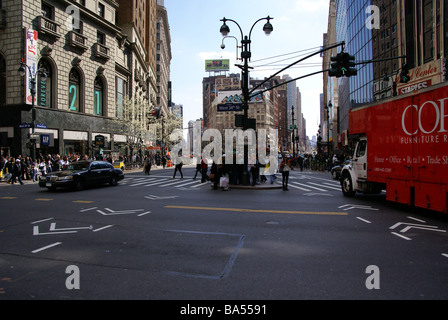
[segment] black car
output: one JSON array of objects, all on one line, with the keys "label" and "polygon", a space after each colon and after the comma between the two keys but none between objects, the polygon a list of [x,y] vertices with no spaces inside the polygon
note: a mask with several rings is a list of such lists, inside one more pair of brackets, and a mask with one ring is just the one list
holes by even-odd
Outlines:
[{"label": "black car", "polygon": [[331,173],[334,179],[339,179],[342,168],[346,165],[350,164],[350,160],[345,160],[342,164],[336,165],[331,168]]},{"label": "black car", "polygon": [[108,183],[113,186],[117,185],[118,181],[124,179],[124,175],[121,169],[114,168],[113,165],[108,162],[102,161],[80,161],[69,164],[63,169],[65,170],[53,172],[39,178],[39,186],[50,190],[54,190],[59,187],[66,188],[73,188],[77,190],[82,190],[85,186],[100,185]]}]

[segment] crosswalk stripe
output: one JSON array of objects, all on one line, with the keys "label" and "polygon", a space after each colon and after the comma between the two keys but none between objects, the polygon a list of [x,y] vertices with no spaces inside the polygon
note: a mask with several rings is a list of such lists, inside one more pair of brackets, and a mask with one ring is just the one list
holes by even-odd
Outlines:
[{"label": "crosswalk stripe", "polygon": [[309,192],[312,191],[301,187],[299,187],[297,186],[292,183],[289,183],[289,187],[291,187],[304,191]]},{"label": "crosswalk stripe", "polygon": [[[327,191],[327,190],[315,187],[309,185],[301,184],[303,183],[294,182],[294,183],[305,187],[308,188],[314,189],[320,191]],[[309,189],[308,191],[310,191]]]},{"label": "crosswalk stripe", "polygon": [[153,178],[151,179],[149,179],[142,182],[140,182],[130,185],[132,187],[139,186],[147,183],[152,181],[156,181],[158,179]]},{"label": "crosswalk stripe", "polygon": [[320,184],[309,182],[309,184],[316,185],[322,187],[329,188],[333,190],[339,191],[340,189],[341,188],[337,188],[333,186],[331,186]]},{"label": "crosswalk stripe", "polygon": [[167,179],[165,179],[161,180],[161,181],[148,184],[147,184],[143,186],[148,187],[157,185],[161,184],[166,183]]},{"label": "crosswalk stripe", "polygon": [[193,184],[197,184],[199,182],[195,181],[192,181],[194,182],[190,182],[175,186],[177,187],[175,188],[178,188],[186,186]]}]

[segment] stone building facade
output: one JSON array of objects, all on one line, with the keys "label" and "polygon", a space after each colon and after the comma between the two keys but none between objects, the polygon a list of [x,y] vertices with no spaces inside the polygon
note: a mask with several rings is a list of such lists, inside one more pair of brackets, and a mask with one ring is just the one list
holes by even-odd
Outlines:
[{"label": "stone building facade", "polygon": [[[122,118],[123,100],[127,97],[137,96],[143,100],[148,111],[157,104],[155,68],[149,62],[155,60],[147,54],[150,41],[145,38],[151,34],[145,29],[149,22],[135,24],[133,28],[123,28],[116,21],[120,7],[118,0],[24,0],[20,2],[13,0],[1,0],[0,5],[0,97],[0,144],[2,155],[29,155],[34,146],[38,154],[75,154],[94,156],[100,153],[118,155],[124,153],[128,138],[122,133],[118,119]],[[34,69],[30,74],[35,74],[36,90],[33,118],[33,106],[26,88],[32,76],[21,77],[18,72],[22,62]],[[31,63],[26,42],[27,34],[37,34],[35,65]],[[141,12],[144,16],[155,17],[155,13]],[[42,77],[38,69],[47,75],[46,82]],[[39,124],[34,129],[29,127],[30,123]],[[154,0],[147,0],[153,3],[151,7],[155,9]],[[155,32],[155,20],[151,29]],[[147,114],[141,114],[144,120]]]}]

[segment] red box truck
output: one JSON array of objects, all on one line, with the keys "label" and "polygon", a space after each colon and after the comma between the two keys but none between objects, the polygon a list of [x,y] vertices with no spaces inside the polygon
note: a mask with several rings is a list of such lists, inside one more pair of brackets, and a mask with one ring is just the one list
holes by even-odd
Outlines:
[{"label": "red box truck", "polygon": [[396,97],[376,103],[352,109],[349,115],[349,135],[356,135],[359,139],[355,148],[354,154],[349,165],[345,166],[341,172],[341,187],[345,196],[354,196],[356,192],[373,193],[378,193],[385,189],[387,200],[400,203],[446,213],[448,209],[448,83],[433,86],[401,97]]}]

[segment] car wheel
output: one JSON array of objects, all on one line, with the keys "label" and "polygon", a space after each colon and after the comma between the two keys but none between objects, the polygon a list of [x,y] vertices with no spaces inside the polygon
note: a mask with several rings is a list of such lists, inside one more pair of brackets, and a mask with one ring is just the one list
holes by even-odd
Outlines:
[{"label": "car wheel", "polygon": [[113,186],[117,186],[118,182],[117,183],[117,178],[114,176],[113,176],[110,181],[110,185]]},{"label": "car wheel", "polygon": [[348,197],[352,197],[354,196],[356,192],[353,190],[353,186],[351,177],[349,173],[344,173],[341,180],[341,185],[343,194]]},{"label": "car wheel", "polygon": [[75,181],[75,190],[80,191],[84,189],[84,181],[81,179],[79,179]]}]

